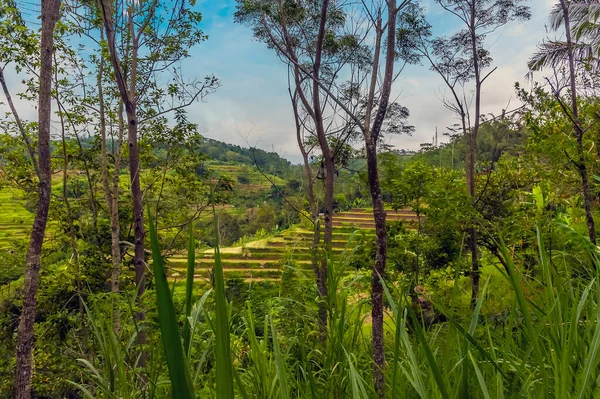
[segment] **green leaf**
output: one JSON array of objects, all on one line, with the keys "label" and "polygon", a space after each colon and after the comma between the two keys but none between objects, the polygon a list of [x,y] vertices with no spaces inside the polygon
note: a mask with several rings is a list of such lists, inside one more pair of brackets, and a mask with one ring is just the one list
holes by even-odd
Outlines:
[{"label": "green leaf", "polygon": [[271,332],[272,333],[273,345],[277,378],[279,380],[280,394],[281,398],[285,399],[289,398],[288,386],[287,381],[285,370],[285,364],[279,345],[277,336],[277,332],[271,317],[269,317]]},{"label": "green leaf", "polygon": [[172,397],[175,399],[188,399],[195,398],[194,388],[186,359],[181,342],[175,310],[171,297],[166,275],[164,264],[159,246],[157,234],[152,216],[148,209],[149,224],[150,226],[150,235],[156,291],[158,314],[161,336],[170,377],[172,389]]},{"label": "green leaf", "polygon": [[216,394],[217,399],[234,399],[233,378],[233,367],[230,350],[230,341],[229,320],[223,275],[223,268],[220,253],[219,244],[219,233],[218,222],[214,205],[213,203],[213,214],[217,244],[215,248],[214,282],[215,286],[215,303],[216,309],[215,326],[216,354]]},{"label": "green leaf", "polygon": [[184,325],[184,352],[189,354],[189,349],[191,338],[191,332],[190,325],[187,321],[191,314],[192,308],[193,286],[194,279],[195,259],[195,242],[193,222],[190,222],[189,227],[188,256],[186,283],[186,296],[185,300],[186,308],[186,322]]}]

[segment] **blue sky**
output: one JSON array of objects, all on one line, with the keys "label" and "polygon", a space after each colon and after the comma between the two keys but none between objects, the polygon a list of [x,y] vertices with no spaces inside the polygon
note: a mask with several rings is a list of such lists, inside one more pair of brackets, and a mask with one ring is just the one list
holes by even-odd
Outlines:
[{"label": "blue sky", "polygon": [[[192,58],[186,62],[184,70],[189,74],[205,75],[211,72],[221,79],[222,86],[202,103],[193,105],[192,118],[199,126],[201,133],[208,137],[237,144],[244,145],[248,142],[266,150],[273,150],[293,161],[299,161],[299,153],[295,141],[293,120],[287,92],[287,69],[276,56],[261,43],[254,40],[249,29],[234,23],[235,0],[218,1],[202,0],[197,5],[203,16],[203,28],[210,38],[194,50]],[[554,2],[547,0],[529,1],[533,14],[532,19],[525,23],[511,23],[488,37],[488,46],[491,50],[496,70],[485,83],[483,97],[483,111],[498,113],[505,107],[510,109],[518,105],[513,88],[515,81],[527,84],[524,77],[527,72],[526,62],[535,50],[535,46],[546,36],[545,26],[549,9]],[[444,108],[440,99],[445,95],[442,83],[438,77],[423,66],[411,66],[406,68],[394,85],[393,92],[400,103],[408,107],[411,113],[410,122],[417,128],[412,137],[402,136],[396,137],[391,141],[397,148],[418,149],[420,143],[431,140],[436,127],[442,133],[445,127],[454,123],[453,115]],[[426,0],[420,4],[426,8],[429,21],[438,30],[453,31],[458,25],[457,19],[435,7],[433,0]]]},{"label": "blue sky", "polygon": [[[295,138],[294,124],[287,89],[287,68],[264,44],[253,39],[250,29],[232,22],[236,6],[235,0],[198,0],[197,9],[203,13],[202,29],[210,37],[191,51],[191,58],[184,62],[183,69],[187,79],[214,74],[220,79],[222,86],[202,102],[193,104],[189,111],[190,119],[197,124],[201,133],[207,137],[244,146],[251,145],[270,151],[274,151],[294,162],[300,162],[300,157]],[[511,23],[488,37],[487,45],[491,52],[497,69],[485,83],[483,90],[483,112],[500,113],[503,108],[511,109],[519,105],[513,89],[516,80],[526,85],[527,61],[535,50],[537,44],[547,36],[545,26],[552,0],[534,0],[529,2],[533,15],[530,21],[523,23]],[[418,149],[420,143],[431,141],[437,126],[440,133],[455,122],[453,115],[443,106],[441,100],[446,94],[440,78],[425,66],[407,66],[394,85],[392,97],[411,111],[409,122],[417,128],[413,136],[397,136],[390,141],[396,148]],[[460,26],[456,18],[436,7],[434,0],[425,0],[420,3],[427,11],[427,16],[437,33],[450,33]],[[35,105],[19,99],[15,94],[23,88],[18,79],[8,71],[8,82],[22,117],[30,120],[36,117]],[[35,10],[31,10],[29,20],[35,22]],[[7,110],[0,103],[0,112]]]}]

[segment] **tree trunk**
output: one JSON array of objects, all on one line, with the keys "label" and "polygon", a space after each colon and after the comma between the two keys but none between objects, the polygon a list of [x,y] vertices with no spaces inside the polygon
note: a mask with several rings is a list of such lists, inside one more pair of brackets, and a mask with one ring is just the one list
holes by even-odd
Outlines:
[{"label": "tree trunk", "polygon": [[23,306],[19,324],[16,351],[15,399],[31,399],[33,365],[34,327],[36,308],[36,300],[39,278],[41,251],[47,222],[50,203],[51,185],[50,140],[52,65],[54,46],[53,34],[56,23],[59,17],[60,0],[44,0],[41,5],[42,9],[40,76],[38,113],[39,131],[38,139],[39,167],[40,174],[39,179],[37,208],[26,258],[25,273],[24,277]]},{"label": "tree trunk", "polygon": [[297,142],[303,159],[304,171],[307,184],[307,195],[314,229],[313,232],[313,241],[311,247],[311,261],[316,281],[317,289],[321,300],[318,302],[318,318],[320,335],[323,339],[326,335],[327,319],[327,310],[326,297],[322,296],[323,292],[322,287],[324,283],[319,264],[319,259],[318,254],[320,239],[320,231],[319,208],[314,193],[313,176],[309,160],[308,152],[306,151],[302,137],[302,128],[297,105],[297,95],[291,95],[292,105],[295,121]]},{"label": "tree trunk", "polygon": [[[334,157],[329,146],[324,125],[320,95],[320,90],[318,82],[320,75],[321,59],[325,34],[325,30],[329,0],[323,0],[321,8],[321,16],[316,46],[315,59],[313,67],[313,74],[314,78],[312,87],[313,101],[313,116],[317,137],[325,165],[325,198],[324,227],[324,237],[323,241],[326,254],[321,260],[320,277],[318,288],[321,298],[327,298],[328,292],[327,280],[328,276],[327,263],[327,259],[331,252],[333,204],[334,176],[335,172]],[[327,309],[319,308],[319,318],[321,326],[326,326],[327,320]]]},{"label": "tree trunk", "polygon": [[[145,263],[144,240],[145,234],[144,230],[143,211],[142,194],[140,182],[139,151],[137,143],[137,126],[136,107],[135,103],[131,101],[127,101],[125,105],[128,121],[128,135],[129,161],[131,189],[133,199],[134,249],[135,283],[136,283],[138,299],[142,296],[145,291]],[[145,335],[144,330],[140,330],[138,341],[142,344],[145,343]],[[145,318],[143,310],[136,313],[137,320],[142,322]]]},{"label": "tree trunk", "polygon": [[380,97],[372,128],[369,130],[370,113],[373,108],[374,89],[377,79],[381,42],[383,31],[381,17],[381,10],[378,15],[376,33],[376,45],[375,58],[368,102],[368,110],[369,117],[366,118],[364,132],[370,193],[373,205],[373,212],[376,234],[376,257],[372,272],[372,337],[374,385],[378,398],[385,398],[385,361],[383,323],[383,287],[381,279],[385,277],[385,271],[387,255],[387,239],[386,218],[378,174],[377,155],[377,144],[386,114],[389,102],[394,74],[396,27],[396,19],[398,11],[395,0],[387,0],[387,7],[388,14],[384,76],[380,91]]},{"label": "tree trunk", "polygon": [[[475,79],[475,103],[474,124],[472,130],[468,136],[468,147],[466,164],[467,168],[467,175],[466,177],[469,193],[471,197],[472,204],[475,205],[476,198],[475,185],[475,177],[476,147],[478,132],[480,124],[481,104],[481,81],[479,61],[479,54],[477,46],[476,17],[476,5],[475,0],[472,0],[470,4],[470,24],[469,28],[471,35],[471,45],[473,61],[473,68]],[[469,228],[470,242],[469,244],[472,264],[471,269],[472,286],[471,301],[471,306],[474,307],[476,303],[479,290],[480,275],[477,242],[477,232],[474,225]]]},{"label": "tree trunk", "polygon": [[[468,228],[469,240],[469,249],[471,253],[471,278],[472,282],[471,303],[471,307],[476,305],[480,282],[477,240],[477,232],[475,226],[471,226]],[[472,202],[474,204],[476,196],[475,185],[475,158],[476,144],[473,133],[466,132],[467,149],[465,164],[466,162],[466,178],[468,191]],[[474,223],[474,221],[470,221],[470,223]]]},{"label": "tree trunk", "polygon": [[[128,11],[131,46],[132,50],[130,76],[128,84],[121,68],[116,48],[113,21],[113,12],[111,4],[104,0],[98,1],[103,20],[111,63],[121,98],[124,104],[127,117],[130,177],[133,202],[134,248],[135,281],[137,288],[137,299],[145,292],[145,265],[143,207],[140,179],[139,152],[137,138],[137,132],[138,128],[136,94],[137,70],[139,43],[139,36],[133,31],[134,27],[132,11]],[[145,329],[141,329],[138,336],[138,344],[143,345],[146,341]],[[145,319],[145,313],[141,309],[135,316],[140,323]],[[144,363],[145,358],[142,350],[140,358],[140,364]]]},{"label": "tree trunk", "polygon": [[580,162],[581,166],[580,168],[580,172],[582,180],[582,186],[584,197],[584,208],[586,216],[586,224],[587,224],[590,241],[595,245],[597,240],[596,236],[595,225],[592,212],[592,208],[588,174],[587,169],[583,156],[583,150],[580,155]]},{"label": "tree trunk", "polygon": [[[112,264],[111,291],[116,297],[120,291],[121,258],[120,241],[120,224],[118,211],[119,207],[119,177],[123,140],[124,133],[123,106],[123,102],[119,101],[118,114],[118,130],[117,149],[113,148],[114,156],[114,167],[111,190],[111,180],[108,174],[108,159],[106,125],[106,116],[102,82],[104,67],[104,56],[102,55],[100,60],[97,83],[98,87],[100,128],[101,140],[101,174],[104,192],[108,210],[111,228],[111,256]],[[117,297],[113,298],[113,327],[116,333],[120,328],[120,312]],[[101,37],[103,41],[103,35],[101,31]]]},{"label": "tree trunk", "polygon": [[378,397],[383,397],[385,392],[384,361],[385,363],[384,348],[383,319],[383,287],[381,280],[385,275],[385,270],[387,254],[387,243],[386,216],[379,181],[377,162],[376,144],[372,143],[367,143],[366,148],[368,175],[371,198],[373,203],[373,211],[376,233],[376,253],[375,262],[372,272],[372,291],[371,295],[372,305],[372,344],[374,363],[374,371],[375,387]]}]

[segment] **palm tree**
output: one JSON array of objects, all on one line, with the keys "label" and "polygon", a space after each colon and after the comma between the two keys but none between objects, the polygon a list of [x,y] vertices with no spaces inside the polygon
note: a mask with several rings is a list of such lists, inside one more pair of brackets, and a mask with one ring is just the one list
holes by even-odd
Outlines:
[{"label": "palm tree", "polygon": [[[589,0],[579,1],[568,2],[568,14],[572,39],[571,50],[576,61],[596,71],[600,69],[600,0]],[[529,61],[528,66],[532,71],[541,69],[545,67],[556,67],[568,61],[568,44],[566,40],[548,40],[539,45],[538,50]],[[557,31],[563,27],[564,22],[563,7],[559,2],[551,9],[549,21],[551,30]]]}]

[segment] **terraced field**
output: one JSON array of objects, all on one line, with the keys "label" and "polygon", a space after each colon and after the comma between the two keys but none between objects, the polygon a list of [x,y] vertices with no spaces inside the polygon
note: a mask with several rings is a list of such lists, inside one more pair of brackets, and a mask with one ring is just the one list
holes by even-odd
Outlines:
[{"label": "terraced field", "polygon": [[[27,209],[27,202],[24,193],[20,190],[13,187],[7,186],[0,189],[0,250],[8,250],[17,246],[27,246],[34,218],[34,211]],[[62,195],[62,173],[57,173],[52,176],[52,190],[54,194]],[[45,242],[53,242],[56,231],[57,222],[50,220],[48,223],[45,236]]]},{"label": "terraced field", "polygon": [[[235,185],[246,190],[269,190],[272,185],[270,181],[265,178],[255,166],[248,165],[246,166],[212,163],[208,163],[208,168],[214,173],[216,177],[220,177],[226,175],[232,178],[237,182]],[[278,185],[284,185],[286,181],[278,176],[267,174],[267,175],[272,182]],[[238,183],[238,177],[243,176],[247,179],[248,183]]]},{"label": "terraced field", "polygon": [[25,202],[20,191],[9,188],[5,188],[0,191],[0,250],[8,250],[16,245],[20,245],[27,241],[33,220],[34,216],[29,210],[25,208]]},{"label": "terraced field", "polygon": [[[313,232],[300,228],[293,228],[267,239],[252,242],[242,247],[222,248],[221,255],[226,278],[243,278],[246,282],[278,279],[281,275],[283,265],[291,260],[299,272],[303,270],[308,278],[312,278],[312,271],[310,245],[313,238]],[[371,210],[359,208],[334,214],[333,223],[334,229],[333,233],[332,250],[335,258],[340,256],[344,249],[352,247],[356,240],[348,244],[352,234],[358,230],[367,237],[373,236],[375,227]],[[209,282],[214,261],[214,251],[211,250],[197,254],[195,273],[195,279],[202,280]],[[186,254],[180,254],[168,259],[171,281],[180,281],[185,278],[187,263]],[[405,210],[393,211],[387,210],[387,221],[400,220],[414,222],[417,218],[413,211]]]}]

